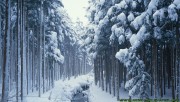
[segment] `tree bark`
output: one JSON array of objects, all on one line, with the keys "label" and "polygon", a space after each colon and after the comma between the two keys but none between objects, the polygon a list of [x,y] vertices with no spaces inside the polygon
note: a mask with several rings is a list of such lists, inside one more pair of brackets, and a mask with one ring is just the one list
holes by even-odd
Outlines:
[{"label": "tree bark", "polygon": [[[180,28],[180,25],[179,27],[180,21],[179,22],[180,18],[179,16],[176,24],[176,60],[175,64],[176,62],[175,68],[176,66],[176,98],[179,99],[180,89],[180,71],[179,73],[180,67],[179,68],[180,61],[180,57],[179,59],[180,55],[179,52],[180,54],[180,30],[179,32]],[[180,13],[180,10],[177,10],[178,13]]]},{"label": "tree bark", "polygon": [[155,39],[154,38],[153,45],[153,62],[154,76],[154,97],[156,100],[157,96],[157,43]]},{"label": "tree bark", "polygon": [[10,13],[11,15],[10,10],[10,6],[11,8],[10,4],[10,0],[6,0],[6,6],[5,17],[6,15],[5,23],[5,27],[4,42],[4,47],[3,56],[4,54],[3,59],[3,65],[2,70],[3,74],[2,72],[3,77],[2,90],[2,102],[8,102],[8,94],[9,92],[8,93],[9,88],[8,90],[9,82],[8,78],[9,76],[9,60],[10,54],[9,50],[10,46]]}]

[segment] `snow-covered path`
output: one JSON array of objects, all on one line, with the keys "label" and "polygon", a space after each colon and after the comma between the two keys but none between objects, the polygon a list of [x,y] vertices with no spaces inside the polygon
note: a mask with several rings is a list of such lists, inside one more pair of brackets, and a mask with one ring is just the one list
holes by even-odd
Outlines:
[{"label": "snow-covered path", "polygon": [[76,91],[81,89],[81,85],[86,84],[91,84],[93,80],[93,76],[89,75],[81,75],[83,76],[79,76],[76,78],[73,77],[69,80],[64,80],[64,81],[62,80],[55,82],[55,87],[41,96],[42,97],[36,97],[39,95],[35,93],[32,94],[29,94],[26,98],[27,102],[70,102],[70,99],[71,101],[73,95]]},{"label": "snow-covered path", "polygon": [[76,77],[76,78],[73,77],[69,80],[62,80],[55,82],[55,87],[51,90],[47,92],[40,97],[38,97],[38,93],[29,94],[26,98],[26,101],[29,102],[71,102],[71,100],[73,96],[76,92],[76,91],[81,89],[81,85],[85,85],[88,84],[90,85],[90,89],[88,91],[89,101],[92,102],[118,102],[115,97],[114,97],[108,93],[102,91],[99,87],[95,86],[93,82],[94,80],[94,78],[93,73],[89,73],[89,74]]},{"label": "snow-covered path", "polygon": [[102,89],[97,86],[93,85],[95,84],[93,83],[90,88],[90,92],[89,97],[90,102],[120,102],[115,99],[117,98],[113,96],[108,93],[107,94],[104,90],[103,92]]}]

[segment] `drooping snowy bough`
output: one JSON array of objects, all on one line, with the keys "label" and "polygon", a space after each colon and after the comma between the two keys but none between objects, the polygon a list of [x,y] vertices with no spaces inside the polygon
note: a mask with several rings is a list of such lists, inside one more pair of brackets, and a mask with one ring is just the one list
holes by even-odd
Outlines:
[{"label": "drooping snowy bough", "polygon": [[[95,51],[95,55],[99,56],[103,51],[107,52],[109,50],[114,52],[114,46],[116,53],[109,53],[109,57],[110,55],[114,56],[126,67],[127,71],[127,78],[125,86],[126,89],[129,90],[129,96],[133,96],[139,94],[139,97],[144,99],[149,97],[150,89],[149,91],[150,85],[154,84],[154,95],[156,99],[157,90],[157,70],[159,61],[161,58],[156,56],[162,50],[156,50],[160,48],[165,49],[169,47],[169,43],[174,43],[177,47],[179,43],[178,27],[179,23],[180,7],[180,0],[100,0],[94,1],[96,0],[90,0],[90,7],[88,8],[89,12],[88,17],[90,18],[91,24],[95,24],[94,35]],[[105,76],[105,81],[110,81],[109,77],[110,73],[106,72],[106,67],[105,69],[101,69],[105,71],[106,78]],[[95,76],[101,76],[101,71],[99,72],[95,72]],[[112,64],[112,71],[116,69],[116,63],[114,67]],[[178,65],[179,59],[178,55],[176,60]],[[99,70],[98,68],[95,63],[95,69]],[[178,68],[175,74],[179,74]],[[114,58],[110,57],[109,62]],[[111,73],[114,78],[114,71]],[[177,39],[175,43],[173,40],[172,39]],[[153,71],[156,74],[152,74],[152,69]],[[98,59],[99,58],[95,58],[95,62]],[[101,78],[96,80],[101,81]],[[179,83],[177,79],[177,83]],[[114,79],[111,80],[114,81]],[[152,90],[151,93],[152,96]]]}]

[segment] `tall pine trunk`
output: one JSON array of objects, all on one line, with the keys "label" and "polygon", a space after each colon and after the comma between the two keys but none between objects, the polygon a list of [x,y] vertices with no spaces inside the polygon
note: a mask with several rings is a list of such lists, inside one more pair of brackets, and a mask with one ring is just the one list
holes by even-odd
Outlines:
[{"label": "tall pine trunk", "polygon": [[39,45],[40,43],[39,48],[39,55],[40,53],[39,58],[39,67],[38,74],[39,72],[38,78],[39,82],[38,80],[39,84],[38,82],[39,87],[38,85],[39,89],[39,97],[41,97],[41,80],[42,72],[41,74],[42,68],[42,37],[43,33],[42,35],[43,31],[42,29],[43,15],[43,1],[41,0],[40,14],[40,29],[39,42],[40,42]]},{"label": "tall pine trunk", "polygon": [[153,61],[152,65],[153,63],[154,77],[154,97],[156,100],[157,96],[157,42],[154,38],[153,43]]},{"label": "tall pine trunk", "polygon": [[[0,57],[2,58],[2,25],[1,27],[2,20],[1,14],[2,16],[2,14],[0,12]],[[0,73],[2,73],[2,64],[3,59],[1,59],[0,60]],[[0,86],[2,83],[2,74],[0,76]],[[2,12],[1,8],[0,11],[1,12]]]},{"label": "tall pine trunk", "polygon": [[10,0],[6,0],[6,6],[5,17],[6,15],[5,23],[5,27],[4,42],[4,47],[3,56],[4,54],[3,59],[3,65],[2,69],[3,75],[2,73],[3,77],[2,90],[2,102],[8,102],[8,94],[9,88],[8,90],[9,82],[8,78],[9,76],[9,66],[10,58],[9,60],[10,54],[9,50],[10,48]]},{"label": "tall pine trunk", "polygon": [[[180,25],[179,27],[180,22],[179,19],[180,21],[179,17],[180,18],[179,16],[176,24],[176,63],[175,61],[176,65],[175,63],[176,71],[176,98],[179,99],[180,89],[180,82],[179,84],[180,78],[180,71],[179,73],[180,67],[179,68],[180,61],[180,57],[179,59],[180,55],[180,30],[179,32],[180,28],[179,29]],[[179,9],[177,12],[180,13]]]}]

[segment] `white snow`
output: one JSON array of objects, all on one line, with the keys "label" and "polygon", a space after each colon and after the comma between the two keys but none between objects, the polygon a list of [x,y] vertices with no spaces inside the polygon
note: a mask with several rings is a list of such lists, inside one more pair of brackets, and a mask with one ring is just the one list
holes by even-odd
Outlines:
[{"label": "white snow", "polygon": [[144,21],[144,19],[146,16],[147,15],[146,12],[144,12],[139,16],[137,16],[131,24],[132,25],[133,25],[136,30],[140,28],[140,25],[141,27]]},{"label": "white snow", "polygon": [[133,83],[133,79],[134,81],[133,77],[132,79],[127,81],[125,84],[125,89],[129,89],[129,87],[131,87]]},{"label": "white snow", "polygon": [[98,40],[98,36],[96,34],[94,37],[94,42],[96,42],[97,44]]},{"label": "white snow", "polygon": [[122,13],[118,15],[117,17],[118,21],[119,19],[124,25],[126,21],[126,15],[123,13]]},{"label": "white snow", "polygon": [[109,16],[113,14],[113,11],[114,7],[112,7],[108,10],[107,15]]},{"label": "white snow", "polygon": [[110,41],[114,41],[115,37],[114,33],[112,33],[110,37]]},{"label": "white snow", "polygon": [[64,61],[64,55],[63,57],[59,49],[55,49],[53,50],[54,52],[54,56],[55,60],[60,62],[63,63]]},{"label": "white snow", "polygon": [[85,44],[89,44],[90,43],[92,39],[89,37],[88,36],[85,40]]},{"label": "white snow", "polygon": [[132,7],[135,8],[136,8],[137,4],[136,1],[133,1],[132,3]]},{"label": "white snow", "polygon": [[115,7],[119,8],[117,9],[127,8],[127,5],[125,1],[123,0],[118,4],[115,4]]},{"label": "white snow", "polygon": [[105,25],[108,24],[109,20],[107,16],[106,16],[101,20],[99,22],[99,28],[100,28]]},{"label": "white snow", "polygon": [[111,29],[112,32],[115,31],[116,27],[117,29],[117,25],[116,24],[112,26]]},{"label": "white snow", "polygon": [[118,28],[116,28],[114,32],[117,37],[118,37],[123,34],[124,34],[124,28],[120,27]]},{"label": "white snow", "polygon": [[161,39],[162,38],[161,31],[159,27],[155,27],[154,30],[154,37],[157,39]]},{"label": "white snow", "polygon": [[60,49],[58,47],[58,42],[57,33],[53,31],[51,31],[49,36],[47,36],[51,39],[50,42],[52,53],[48,53],[49,55],[54,57],[56,61],[58,61],[62,63],[64,62],[64,58],[61,53]]},{"label": "white snow", "polygon": [[125,37],[122,35],[120,35],[120,37],[118,39],[119,44],[121,44],[125,41]]},{"label": "white snow", "polygon": [[128,53],[128,49],[127,48],[125,49],[120,49],[119,52],[117,52],[115,57],[119,59],[120,61],[124,60],[124,58],[127,54]]},{"label": "white snow", "polygon": [[178,19],[178,15],[176,11],[176,6],[173,4],[172,4],[168,7],[168,11],[169,17],[172,21],[177,21]]},{"label": "white snow", "polygon": [[[102,91],[102,89],[94,84],[94,74],[92,71],[86,75],[82,75],[75,78],[76,77],[71,77],[70,80],[66,79],[64,80],[60,80],[56,82],[55,83],[55,87],[47,92],[41,95],[41,97],[38,97],[38,92],[36,92],[32,93],[27,96],[25,96],[25,102],[71,102],[71,100],[74,94],[78,91],[82,90],[81,86],[84,85],[89,85],[90,87],[86,92],[88,96],[89,102],[119,102],[113,95],[108,93],[109,92]],[[120,91],[120,99],[128,99],[130,94],[130,97],[136,90],[138,86],[132,86],[133,84],[133,79],[130,80],[125,83],[125,88],[133,87],[128,94],[128,91],[126,91],[125,92],[123,83],[121,84]],[[166,98],[171,99],[171,90],[169,89],[168,88],[167,92],[170,93],[165,96],[162,98],[168,99]],[[126,54],[128,53],[127,49],[123,49],[125,50],[121,50],[121,54],[126,53]],[[137,95],[133,96],[132,95],[132,99],[138,99]],[[153,99],[153,96],[149,98]],[[14,102],[13,99],[12,101]],[[119,56],[118,54],[117,56]]]},{"label": "white snow", "polygon": [[159,0],[151,0],[151,1],[148,6],[148,10],[147,11],[149,15],[150,13],[150,16],[153,12],[154,11],[158,8],[157,7]]},{"label": "white snow", "polygon": [[[71,102],[72,97],[78,90],[82,90],[81,87],[83,85],[89,85],[90,87],[86,92],[89,98],[89,102],[118,102],[116,98],[116,97],[113,96],[106,92],[101,90],[102,89],[97,86],[95,86],[94,81],[94,75],[91,70],[91,72],[90,73],[86,75],[82,75],[75,78],[76,77],[71,77],[70,80],[66,79],[55,82],[55,87],[41,96],[42,97],[38,97],[38,92],[32,93],[25,97],[26,102]],[[123,97],[125,96],[122,93]]]},{"label": "white snow", "polygon": [[117,101],[116,97],[115,97],[108,93],[104,91],[102,91],[102,89],[98,87],[93,84],[92,85],[90,88],[89,101],[92,102],[120,102],[118,101]]},{"label": "white snow", "polygon": [[126,39],[130,40],[128,39],[130,39],[132,35],[132,31],[130,29],[126,29],[125,33]]},{"label": "white snow", "polygon": [[133,0],[125,0],[127,4],[131,3]]},{"label": "white snow", "polygon": [[160,11],[158,10],[153,14],[154,22],[153,20],[154,25],[156,25],[158,20],[157,21]]},{"label": "white snow", "polygon": [[130,39],[130,43],[131,43],[133,49],[137,48],[138,46],[139,48],[140,43],[145,40],[146,40],[149,35],[149,33],[146,33],[146,27],[144,26],[142,26],[138,32],[137,34],[133,34]]},{"label": "white snow", "polygon": [[180,4],[180,0],[174,0],[174,2],[172,2],[176,5],[179,5]]},{"label": "white snow", "polygon": [[30,94],[26,97],[26,101],[29,102],[71,102],[72,97],[78,90],[82,90],[81,87],[83,85],[88,85],[92,84],[93,80],[93,73],[89,73],[91,74],[79,76],[75,78],[76,77],[71,77],[71,79],[69,80],[65,79],[67,80],[62,80],[55,82],[55,87],[41,96],[42,97],[38,97],[38,93],[39,92]]},{"label": "white snow", "polygon": [[177,7],[177,9],[180,9],[180,0],[174,0],[173,5],[174,3]]},{"label": "white snow", "polygon": [[136,42],[137,38],[138,39],[136,35],[137,34],[133,34],[130,39],[131,46],[132,45]]},{"label": "white snow", "polygon": [[137,89],[137,85],[133,86],[133,87],[129,92],[129,96],[134,96],[134,94],[138,88]]},{"label": "white snow", "polygon": [[128,16],[128,21],[130,22],[134,20],[134,16],[133,13],[130,13]]},{"label": "white snow", "polygon": [[102,5],[105,3],[105,0],[99,0],[99,4]]}]

